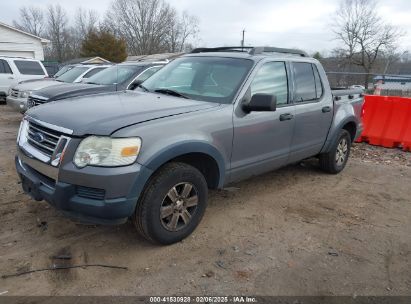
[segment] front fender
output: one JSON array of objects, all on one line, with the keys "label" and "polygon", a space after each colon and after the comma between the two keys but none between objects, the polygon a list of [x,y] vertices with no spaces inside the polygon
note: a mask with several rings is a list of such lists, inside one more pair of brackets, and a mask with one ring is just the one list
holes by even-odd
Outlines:
[{"label": "front fender", "polygon": [[186,154],[193,153],[202,153],[207,155],[213,158],[216,162],[218,166],[219,172],[219,187],[223,186],[225,178],[225,163],[224,158],[217,148],[206,142],[198,141],[183,141],[185,142],[180,142],[164,147],[151,156],[144,162],[144,166],[154,172],[164,164],[168,162],[173,159]]}]

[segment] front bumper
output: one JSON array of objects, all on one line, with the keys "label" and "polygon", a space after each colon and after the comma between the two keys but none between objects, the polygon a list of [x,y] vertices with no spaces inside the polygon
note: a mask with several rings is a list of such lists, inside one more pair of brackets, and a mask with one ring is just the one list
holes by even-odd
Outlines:
[{"label": "front bumper", "polygon": [[17,111],[24,113],[26,110],[27,112],[27,98],[16,98],[11,96],[7,96],[6,100],[7,104],[8,105]]},{"label": "front bumper", "polygon": [[[100,189],[95,188],[96,184],[96,180],[91,173],[87,179],[81,169],[76,169],[79,171],[77,175],[73,171],[68,174],[63,174],[62,169],[56,168],[43,163],[26,155],[21,149],[15,159],[16,168],[22,182],[23,190],[33,198],[38,201],[44,200],[57,209],[62,211],[64,215],[72,219],[86,223],[112,225],[124,223],[134,212],[138,198],[151,171],[138,164],[132,166],[119,168],[88,168],[97,174],[102,170],[105,171],[104,181],[99,187]],[[97,192],[93,190],[100,190],[98,197],[85,197],[84,191],[78,189],[91,189],[92,195]],[[112,193],[112,189],[122,189],[123,193],[117,192],[117,197],[109,197],[108,193]],[[68,175],[65,181],[61,180],[60,176]],[[130,186],[125,187],[125,183]],[[104,195],[100,196],[101,193],[105,193]],[[114,173],[111,176],[110,171]]]}]

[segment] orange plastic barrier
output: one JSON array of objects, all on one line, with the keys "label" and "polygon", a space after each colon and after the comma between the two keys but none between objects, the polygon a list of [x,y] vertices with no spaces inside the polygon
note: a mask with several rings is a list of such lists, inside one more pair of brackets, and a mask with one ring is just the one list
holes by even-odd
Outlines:
[{"label": "orange plastic barrier", "polygon": [[365,102],[363,108],[363,117],[364,131],[356,142],[366,142],[370,144],[391,148],[396,147],[401,147],[405,150],[411,151],[411,98],[396,97],[390,96],[381,96],[367,95],[365,98]]}]

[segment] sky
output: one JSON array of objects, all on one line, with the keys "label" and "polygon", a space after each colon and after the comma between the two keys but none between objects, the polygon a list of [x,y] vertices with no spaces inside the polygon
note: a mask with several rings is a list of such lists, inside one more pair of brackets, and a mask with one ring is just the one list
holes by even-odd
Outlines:
[{"label": "sky", "polygon": [[[333,15],[338,7],[339,0],[188,0],[165,0],[171,5],[181,12],[186,10],[189,14],[197,16],[200,22],[200,31],[197,46],[216,47],[214,46],[240,45],[242,30],[245,29],[245,44],[257,46],[271,46],[291,48],[299,48],[311,53],[317,51],[326,54],[338,45],[330,28]],[[102,18],[112,0],[0,0],[0,21],[10,24],[19,17],[19,8],[23,6],[46,6],[51,3],[58,3],[72,15],[78,7],[96,10]],[[378,6],[379,13],[385,21],[398,26],[402,28],[406,34],[400,41],[400,51],[411,50],[411,0],[380,0]]]}]

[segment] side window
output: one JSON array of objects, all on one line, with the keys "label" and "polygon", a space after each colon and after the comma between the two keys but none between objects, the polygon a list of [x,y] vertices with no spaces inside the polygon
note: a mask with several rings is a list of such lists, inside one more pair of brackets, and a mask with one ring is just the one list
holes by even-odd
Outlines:
[{"label": "side window", "polygon": [[282,105],[287,104],[288,100],[288,85],[286,68],[284,62],[270,62],[265,64],[259,69],[252,82],[250,88],[251,92],[251,96],[258,93],[262,93],[266,94],[275,95],[277,98],[277,105]]},{"label": "side window", "polygon": [[323,94],[323,88],[321,80],[317,67],[314,65],[312,65],[314,72],[315,81],[316,89],[316,96],[318,100]]},{"label": "side window", "polygon": [[84,75],[83,78],[84,79],[90,78],[92,76],[105,69],[106,68],[95,68],[91,70]]},{"label": "side window", "polygon": [[297,63],[293,62],[293,68],[295,83],[295,94],[294,101],[298,103],[299,102],[303,102],[316,100],[317,98],[316,83],[313,70],[312,64],[308,63]]},{"label": "side window", "polygon": [[146,70],[135,79],[142,82],[143,82],[153,75],[154,74],[163,67],[161,66],[154,66],[156,67],[152,67]]},{"label": "side window", "polygon": [[0,73],[3,74],[12,74],[11,68],[10,67],[6,60],[0,59]]}]

